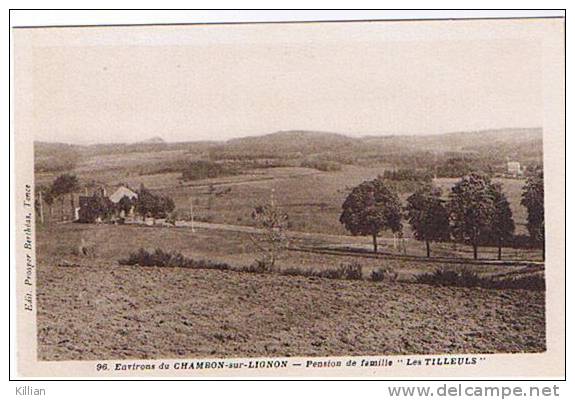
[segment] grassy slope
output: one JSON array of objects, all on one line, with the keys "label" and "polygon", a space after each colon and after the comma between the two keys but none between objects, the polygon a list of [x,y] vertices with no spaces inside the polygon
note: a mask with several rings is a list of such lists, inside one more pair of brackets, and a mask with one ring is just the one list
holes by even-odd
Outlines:
[{"label": "grassy slope", "polygon": [[[193,198],[196,217],[204,218],[209,217],[213,222],[244,225],[254,224],[250,217],[254,206],[269,202],[273,188],[275,200],[289,215],[293,230],[334,234],[346,234],[345,228],[338,222],[342,203],[352,187],[368,179],[373,179],[384,171],[380,168],[371,168],[352,166],[345,166],[341,172],[319,172],[311,169],[290,167],[256,170],[237,176],[204,180],[185,185],[179,184],[179,174],[175,173],[144,175],[133,174],[106,169],[79,177],[86,181],[94,179],[113,184],[123,182],[137,189],[141,183],[157,192],[171,196],[175,201],[177,209],[184,213],[188,213],[191,198]],[[494,179],[503,184],[503,188],[509,199],[517,228],[516,233],[527,233],[525,226],[526,218],[525,208],[520,205],[521,192],[524,181],[511,179]],[[457,179],[437,179],[437,184],[443,189],[446,196]],[[210,203],[207,184],[214,183],[215,190]],[[410,236],[408,224],[404,223],[406,237]],[[401,197],[405,200],[409,193],[402,193]],[[382,236],[390,237],[389,233],[383,231]],[[57,201],[54,207],[59,207]]]},{"label": "grassy slope", "polygon": [[[199,229],[194,233],[188,228],[180,228],[75,224],[67,224],[40,228],[37,235],[37,250],[39,264],[54,265],[62,263],[89,263],[93,261],[73,255],[83,239],[85,245],[95,248],[95,262],[115,265],[120,258],[127,257],[130,252],[142,247],[149,249],[161,248],[167,251],[178,251],[188,257],[223,261],[237,265],[248,265],[254,262],[258,256],[256,249],[247,233]],[[288,251],[278,261],[280,267],[302,267],[318,269],[336,267],[343,263],[348,263],[359,260],[365,268],[365,275],[373,268],[385,267],[398,272],[401,278],[408,278],[415,274],[432,271],[444,264],[439,262],[425,259],[415,260],[359,258],[355,256],[340,256]],[[486,265],[475,265],[462,263],[455,266],[459,268],[467,267],[483,273],[500,272],[503,267],[507,272],[521,267]],[[296,246],[318,246],[341,245],[342,241],[333,240],[299,239],[291,243]],[[469,249],[459,245],[457,254],[448,246],[440,247],[435,245],[434,250],[443,255],[455,254],[459,257],[472,257]],[[423,252],[423,244],[414,243],[408,248],[412,255],[416,251],[415,246],[419,246],[419,251]],[[382,244],[382,250],[392,252],[390,244]],[[370,246],[370,239],[365,237],[365,247]],[[512,258],[514,253],[506,253],[504,258]],[[485,255],[484,248],[481,255]]]}]

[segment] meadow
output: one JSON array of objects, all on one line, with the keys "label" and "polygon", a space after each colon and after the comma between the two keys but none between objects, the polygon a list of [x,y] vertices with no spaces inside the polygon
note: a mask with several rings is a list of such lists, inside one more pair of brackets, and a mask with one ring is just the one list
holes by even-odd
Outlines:
[{"label": "meadow", "polygon": [[[168,163],[185,158],[185,152],[173,151],[146,152],[95,156],[83,160],[73,172],[83,182],[96,182],[109,185],[125,184],[135,189],[143,185],[154,192],[173,197],[178,215],[189,218],[192,202],[195,216],[199,220],[227,224],[254,225],[250,214],[255,206],[269,203],[272,194],[275,201],[290,217],[290,229],[301,231],[342,235],[347,233],[339,221],[343,201],[353,187],[366,180],[373,179],[382,174],[388,166],[381,164],[373,166],[344,165],[340,171],[326,172],[304,167],[282,167],[245,170],[241,174],[186,182],[181,180],[181,173],[175,172],[153,173],[140,173],[149,164]],[[523,179],[495,178],[494,182],[501,183],[510,203],[516,225],[516,234],[526,234],[526,210],[520,203]],[[447,198],[450,189],[458,180],[454,178],[438,178],[433,182],[443,190],[443,195]],[[36,173],[37,184],[49,184],[58,173]],[[399,186],[400,197],[404,203],[413,190],[411,186],[406,188]],[[406,237],[410,236],[409,226],[404,223]],[[389,237],[388,232],[382,232],[382,236]]]}]

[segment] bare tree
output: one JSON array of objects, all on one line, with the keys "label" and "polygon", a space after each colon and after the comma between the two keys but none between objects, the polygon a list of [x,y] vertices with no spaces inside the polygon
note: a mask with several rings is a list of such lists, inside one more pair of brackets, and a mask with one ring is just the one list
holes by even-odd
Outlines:
[{"label": "bare tree", "polygon": [[261,254],[261,258],[257,260],[265,269],[269,271],[274,269],[276,261],[280,257],[281,253],[287,249],[289,242],[286,232],[288,228],[289,219],[287,214],[283,212],[277,207],[275,203],[273,189],[272,191],[269,204],[257,206],[252,212],[252,218],[261,229],[261,232],[250,236],[253,243]]}]

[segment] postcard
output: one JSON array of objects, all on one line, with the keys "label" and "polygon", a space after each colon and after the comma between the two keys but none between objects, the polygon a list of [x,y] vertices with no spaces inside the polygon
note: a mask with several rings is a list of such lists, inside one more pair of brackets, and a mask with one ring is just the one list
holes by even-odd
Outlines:
[{"label": "postcard", "polygon": [[564,18],[437,20],[13,28],[13,138],[15,149],[16,269],[18,374],[27,377],[155,378],[256,377],[294,378],[345,377],[387,379],[410,378],[562,378],[565,374],[565,57]]}]

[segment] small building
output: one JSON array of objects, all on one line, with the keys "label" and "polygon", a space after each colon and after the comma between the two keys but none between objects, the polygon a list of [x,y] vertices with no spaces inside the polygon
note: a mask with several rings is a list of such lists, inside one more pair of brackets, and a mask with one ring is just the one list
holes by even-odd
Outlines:
[{"label": "small building", "polygon": [[522,175],[522,171],[520,163],[516,161],[508,161],[507,164],[507,172],[509,175],[518,176]]},{"label": "small building", "polygon": [[[138,196],[136,192],[124,185],[119,185],[110,196],[107,196],[107,188],[102,186],[92,191],[92,195],[79,196],[79,208],[76,213],[77,219],[81,222],[101,222],[105,220],[115,221],[119,218],[125,218],[134,214],[134,203]],[[120,208],[120,202],[124,197],[129,198],[132,202],[129,210],[126,210],[123,204]]]},{"label": "small building", "polygon": [[126,212],[125,210],[119,210],[119,218],[125,218],[134,214],[134,202],[138,197],[137,193],[132,190],[126,186],[120,185],[109,197],[110,201],[116,205],[120,202],[122,198],[126,197],[133,202],[132,203],[130,210]]}]

